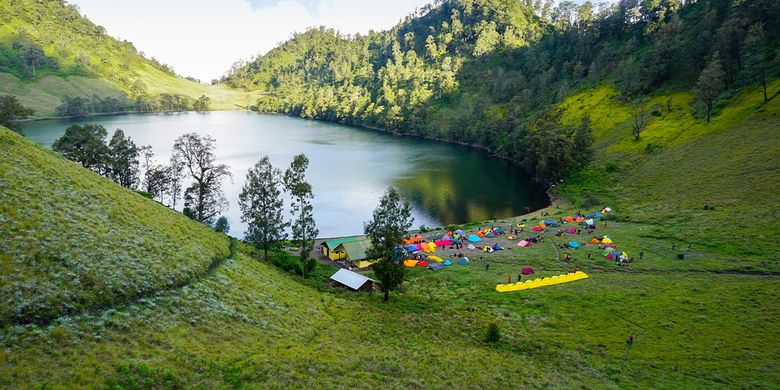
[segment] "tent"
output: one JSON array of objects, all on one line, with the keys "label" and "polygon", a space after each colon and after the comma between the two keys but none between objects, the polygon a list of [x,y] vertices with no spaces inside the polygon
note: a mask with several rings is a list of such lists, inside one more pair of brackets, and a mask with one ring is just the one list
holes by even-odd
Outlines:
[{"label": "tent", "polygon": [[617,247],[613,244],[605,244],[603,247],[604,249],[609,248],[615,249]]},{"label": "tent", "polygon": [[427,267],[428,265],[429,264],[425,261],[421,261],[417,263],[417,266],[423,267]]},{"label": "tent", "polygon": [[595,218],[599,218],[603,216],[602,215],[600,212],[597,212],[593,213],[593,215]]},{"label": "tent", "polygon": [[533,244],[525,240],[520,240],[522,241],[518,242],[517,246],[524,247],[529,247],[533,245]]},{"label": "tent", "polygon": [[412,253],[416,252],[420,249],[415,245],[408,245],[404,248],[406,248],[407,252]]},{"label": "tent", "polygon": [[458,235],[464,235],[467,233],[461,229],[459,229],[454,232],[454,233]]},{"label": "tent", "polygon": [[580,243],[579,243],[576,241],[572,241],[568,243],[568,247],[576,249],[580,247]]},{"label": "tent", "polygon": [[429,269],[437,271],[445,268],[447,266],[442,263],[432,263],[428,265],[428,267]]},{"label": "tent", "polygon": [[590,226],[595,225],[594,221],[593,219],[589,219],[583,222],[587,223],[586,224]]},{"label": "tent", "polygon": [[602,255],[605,256],[606,256],[612,252],[612,249],[611,248],[607,248],[602,251]]},{"label": "tent", "polygon": [[403,264],[404,266],[409,267],[413,267],[417,265],[418,261],[410,259],[408,259],[403,262]]},{"label": "tent", "polygon": [[502,234],[504,232],[502,228],[495,228],[493,232],[495,233],[493,234]]},{"label": "tent", "polygon": [[493,250],[497,251],[499,250],[503,250],[504,248],[497,244],[494,244],[493,246]]},{"label": "tent", "polygon": [[469,263],[469,262],[468,258],[464,257],[458,260],[458,263],[461,265],[468,265]]},{"label": "tent", "polygon": [[467,249],[471,249],[472,250],[477,248],[472,244],[469,244],[467,247]]},{"label": "tent", "polygon": [[494,238],[495,236],[496,235],[491,232],[489,232],[484,235],[485,238]]},{"label": "tent", "polygon": [[526,227],[526,225],[524,224],[517,224],[516,226],[517,228],[521,228],[521,229]]},{"label": "tent", "polygon": [[602,243],[606,244],[610,244],[614,242],[609,238],[610,237],[604,236],[603,240],[602,238]]},{"label": "tent", "polygon": [[574,228],[568,228],[563,230],[565,231],[565,232],[570,234],[574,234],[576,233],[576,229]]},{"label": "tent", "polygon": [[426,258],[430,261],[434,261],[439,262],[445,261],[443,259],[437,256],[429,256]]},{"label": "tent", "polygon": [[584,221],[584,218],[580,217],[577,217],[575,220],[575,222],[580,223]]},{"label": "tent", "polygon": [[[481,240],[481,238],[477,235],[476,235],[473,234],[468,237],[468,241],[473,242],[480,242]],[[471,247],[470,249],[472,249]]]},{"label": "tent", "polygon": [[536,232],[538,232],[542,230],[542,227],[538,226],[535,226],[532,230]]},{"label": "tent", "polygon": [[563,220],[566,222],[574,222],[574,218],[570,216],[568,216]]},{"label": "tent", "polygon": [[593,238],[591,241],[591,243],[595,244],[599,244],[600,242],[601,241],[597,238]]},{"label": "tent", "polygon": [[450,262],[449,258],[448,260],[446,260],[442,263],[446,266],[449,266],[453,264],[451,260]]},{"label": "tent", "polygon": [[534,273],[533,269],[529,267],[524,267],[526,268],[523,268],[521,272],[522,272],[523,275],[529,275]]},{"label": "tent", "polygon": [[608,213],[612,211],[613,210],[609,207],[606,207],[602,210],[607,213]]},{"label": "tent", "polygon": [[479,231],[475,234],[479,237],[484,237],[485,233],[481,231]]},{"label": "tent", "polygon": [[558,224],[558,223],[552,220],[545,220],[544,223],[545,225],[554,227],[559,225]]},{"label": "tent", "polygon": [[443,240],[437,240],[435,241],[435,245],[441,247],[449,246],[453,245],[453,241],[452,241],[448,239],[447,240],[441,239]]}]

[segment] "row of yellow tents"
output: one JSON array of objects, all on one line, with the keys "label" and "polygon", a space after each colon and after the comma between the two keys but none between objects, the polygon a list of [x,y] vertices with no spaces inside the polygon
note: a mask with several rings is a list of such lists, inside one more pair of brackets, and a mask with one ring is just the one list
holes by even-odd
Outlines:
[{"label": "row of yellow tents", "polygon": [[496,291],[501,292],[510,292],[519,291],[541,287],[571,282],[588,278],[588,275],[581,271],[577,271],[575,272],[562,275],[557,275],[550,277],[539,278],[523,282],[519,282],[512,284],[500,284],[496,286]]}]

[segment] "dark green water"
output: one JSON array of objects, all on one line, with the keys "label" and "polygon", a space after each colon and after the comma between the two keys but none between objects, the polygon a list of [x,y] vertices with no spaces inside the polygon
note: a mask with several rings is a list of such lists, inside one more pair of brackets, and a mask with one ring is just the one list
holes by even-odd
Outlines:
[{"label": "dark green water", "polygon": [[305,153],[311,161],[308,177],[313,186],[315,196],[314,209],[317,224],[323,237],[327,237],[362,233],[364,221],[369,219],[381,196],[390,185],[396,187],[413,205],[414,226],[437,226],[522,214],[526,206],[534,209],[546,206],[547,200],[542,188],[531,183],[521,171],[505,161],[470,148],[405,137],[399,137],[337,124],[237,111],[208,113],[142,114],[97,117],[74,121],[51,120],[27,123],[25,129],[27,137],[49,148],[70,123],[99,123],[109,131],[109,139],[115,129],[121,128],[140,145],[152,145],[158,163],[167,163],[174,140],[186,131],[212,135],[217,141],[217,162],[229,164],[234,179],[224,183],[230,206],[227,213],[234,235],[242,237],[245,227],[240,221],[238,198],[247,170],[263,155],[268,154],[275,166],[285,169],[294,154]]}]

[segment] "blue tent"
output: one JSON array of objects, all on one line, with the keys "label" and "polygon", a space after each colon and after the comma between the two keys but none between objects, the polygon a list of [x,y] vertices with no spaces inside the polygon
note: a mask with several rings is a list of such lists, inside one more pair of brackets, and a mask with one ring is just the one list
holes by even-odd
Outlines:
[{"label": "blue tent", "polygon": [[502,228],[498,227],[500,228],[495,228],[494,231],[496,234],[502,234],[504,232]]},{"label": "blue tent", "polygon": [[406,248],[407,252],[412,253],[413,253],[419,250],[416,245],[408,245],[404,248]]},{"label": "blue tent", "polygon": [[503,250],[503,247],[499,246],[501,245],[495,244],[493,247],[493,249],[497,251],[499,250]]},{"label": "blue tent", "polygon": [[593,213],[593,215],[595,218],[599,218],[603,216],[602,215],[600,212],[597,212]]},{"label": "blue tent", "polygon": [[468,241],[473,242],[480,242],[481,240],[482,239],[478,236],[474,234],[473,234],[468,237]]},{"label": "blue tent", "polygon": [[463,265],[467,265],[469,264],[469,260],[468,259],[464,257],[465,258],[460,258],[458,261],[459,264]]},{"label": "blue tent", "polygon": [[454,232],[454,233],[460,235],[465,235],[465,231],[461,230],[463,229],[459,229]]},{"label": "blue tent", "polygon": [[493,238],[496,236],[491,232],[488,233],[484,235],[486,236],[484,237],[489,238]]},{"label": "blue tent", "polygon": [[575,241],[572,241],[568,243],[568,246],[575,249],[580,247],[580,245],[579,243]]},{"label": "blue tent", "polygon": [[451,261],[448,259],[446,260],[442,263],[446,266],[449,266],[453,264],[452,261]]}]

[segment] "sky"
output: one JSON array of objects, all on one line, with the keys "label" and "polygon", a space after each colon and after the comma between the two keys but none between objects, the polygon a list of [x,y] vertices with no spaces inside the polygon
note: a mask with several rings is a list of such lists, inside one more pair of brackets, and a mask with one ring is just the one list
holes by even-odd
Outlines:
[{"label": "sky", "polygon": [[111,36],[133,42],[137,49],[145,54],[171,66],[181,75],[194,77],[206,82],[223,75],[235,61],[266,52],[287,39],[295,32],[302,32],[313,26],[325,26],[349,34],[388,29],[404,17],[431,0],[132,0],[71,0],[93,23],[103,26]]}]

